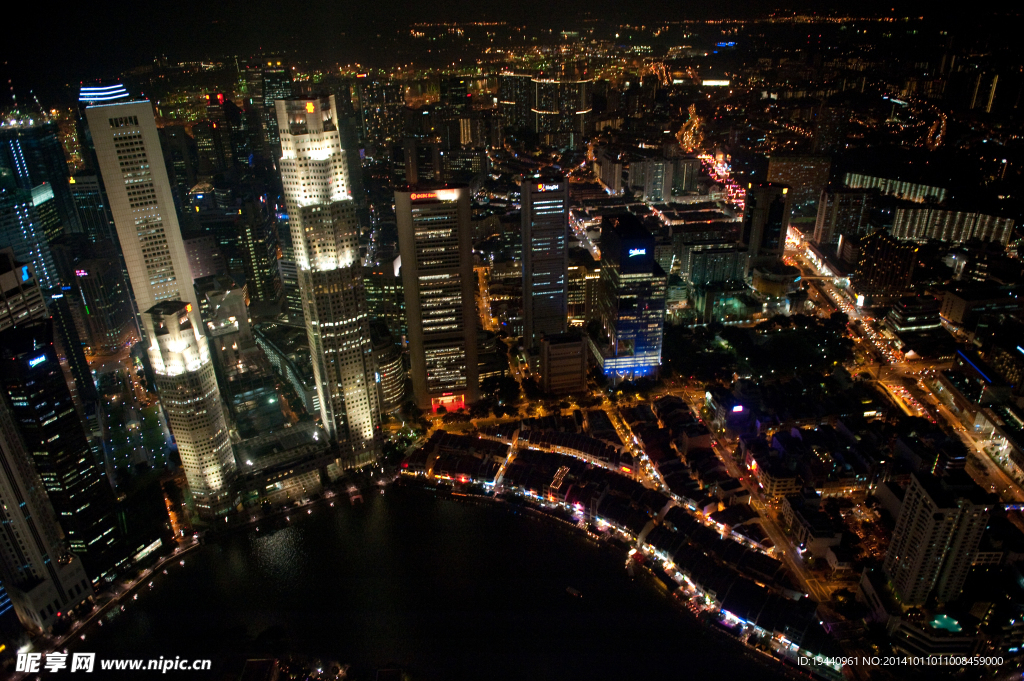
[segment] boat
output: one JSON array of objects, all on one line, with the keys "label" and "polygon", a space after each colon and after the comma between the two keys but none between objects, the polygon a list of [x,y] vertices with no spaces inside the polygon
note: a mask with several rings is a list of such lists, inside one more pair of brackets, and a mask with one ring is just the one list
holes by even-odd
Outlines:
[{"label": "boat", "polygon": [[566,589],[567,593],[568,593],[573,596],[578,598],[582,598],[582,593],[576,589],[572,587],[567,587]]}]

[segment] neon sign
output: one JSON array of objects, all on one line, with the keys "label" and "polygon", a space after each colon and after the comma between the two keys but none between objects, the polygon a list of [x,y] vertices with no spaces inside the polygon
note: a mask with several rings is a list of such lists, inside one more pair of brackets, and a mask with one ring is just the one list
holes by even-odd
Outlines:
[{"label": "neon sign", "polygon": [[739,413],[743,412],[744,408],[742,405],[737,405],[732,408],[732,412],[735,413]]},{"label": "neon sign", "polygon": [[420,200],[433,199],[437,198],[437,192],[428,192],[426,193],[415,193],[411,194],[410,199],[414,201]]},{"label": "neon sign", "polygon": [[46,359],[45,355],[41,355],[34,358],[30,359],[28,363],[30,368],[33,368],[44,362]]},{"label": "neon sign", "polygon": [[632,257],[646,255],[646,249],[633,248],[629,250],[629,257]]},{"label": "neon sign", "polygon": [[315,106],[313,102],[307,102],[305,105],[305,109],[307,113],[314,113],[315,109]]}]

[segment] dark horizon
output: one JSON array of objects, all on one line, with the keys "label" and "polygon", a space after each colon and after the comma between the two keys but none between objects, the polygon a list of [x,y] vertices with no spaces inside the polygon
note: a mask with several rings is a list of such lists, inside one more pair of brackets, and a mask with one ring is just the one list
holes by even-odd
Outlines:
[{"label": "dark horizon", "polygon": [[[784,6],[762,0],[751,2],[728,1],[675,6],[649,2],[632,4],[627,8],[609,1],[557,4],[531,0],[494,8],[462,0],[444,3],[441,7],[399,0],[386,3],[335,5],[316,0],[287,7],[265,0],[250,2],[230,0],[194,10],[181,3],[164,3],[132,8],[128,17],[123,4],[110,2],[66,5],[60,15],[62,25],[73,28],[72,37],[58,47],[51,28],[43,23],[51,17],[42,13],[8,44],[8,52],[0,63],[0,73],[6,89],[0,111],[10,107],[12,88],[20,104],[31,98],[30,92],[43,99],[43,107],[59,104],[82,82],[115,78],[133,68],[146,65],[160,55],[173,62],[290,53],[296,61],[323,63],[359,63],[386,69],[395,54],[377,43],[414,23],[501,21],[534,29],[571,30],[593,22],[599,24],[718,19],[757,19],[776,13],[853,14],[858,17],[883,16],[919,16],[961,28],[990,21],[995,15],[966,14],[962,17],[920,2],[865,2],[850,13],[839,3],[792,2]],[[128,19],[132,21],[130,30],[124,30]]]}]

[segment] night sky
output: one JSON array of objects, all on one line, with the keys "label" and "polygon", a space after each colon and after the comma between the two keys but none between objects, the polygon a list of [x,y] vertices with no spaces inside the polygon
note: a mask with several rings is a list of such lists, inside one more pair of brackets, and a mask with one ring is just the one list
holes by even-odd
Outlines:
[{"label": "night sky", "polygon": [[[918,1],[894,3],[871,0],[853,3],[800,1],[782,4],[760,0],[716,0],[712,2],[623,2],[619,0],[582,0],[559,2],[548,0],[509,0],[501,3],[470,0],[443,0],[437,3],[420,0],[378,0],[360,2],[320,0],[224,0],[205,2],[154,2],[130,3],[101,0],[93,2],[41,3],[33,17],[16,21],[18,32],[8,31],[1,47],[0,72],[6,90],[10,78],[20,100],[32,89],[48,104],[79,81],[114,76],[164,53],[172,62],[281,50],[296,51],[297,58],[346,63],[357,62],[377,66],[368,47],[380,33],[390,33],[418,21],[500,20],[542,28],[579,28],[586,19],[638,23],[659,19],[744,18],[783,9],[824,12],[832,10],[864,15],[883,13],[920,14],[928,4]],[[5,93],[1,110],[10,104],[9,93]],[[944,7],[942,17],[953,19]]]}]

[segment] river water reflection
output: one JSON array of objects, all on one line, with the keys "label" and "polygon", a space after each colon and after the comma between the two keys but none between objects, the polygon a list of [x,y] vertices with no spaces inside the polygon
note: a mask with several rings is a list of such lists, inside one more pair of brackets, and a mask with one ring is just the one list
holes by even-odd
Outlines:
[{"label": "river water reflection", "polygon": [[[188,554],[184,568],[174,563],[120,613],[91,630],[75,650],[97,652],[99,658],[209,657],[215,664],[211,679],[237,679],[244,659],[297,653],[351,664],[350,678],[372,679],[375,669],[392,664],[405,668],[415,681],[438,679],[777,679],[783,676],[720,635],[707,632],[646,580],[627,578],[622,551],[600,546],[550,521],[488,502],[475,503],[442,498],[421,490],[391,488],[386,495],[365,494],[366,503],[353,507],[343,498],[292,514],[288,526],[275,532],[238,533],[215,540]],[[169,671],[170,675],[196,681],[208,675]],[[582,599],[568,594],[567,586],[580,591]]]}]

